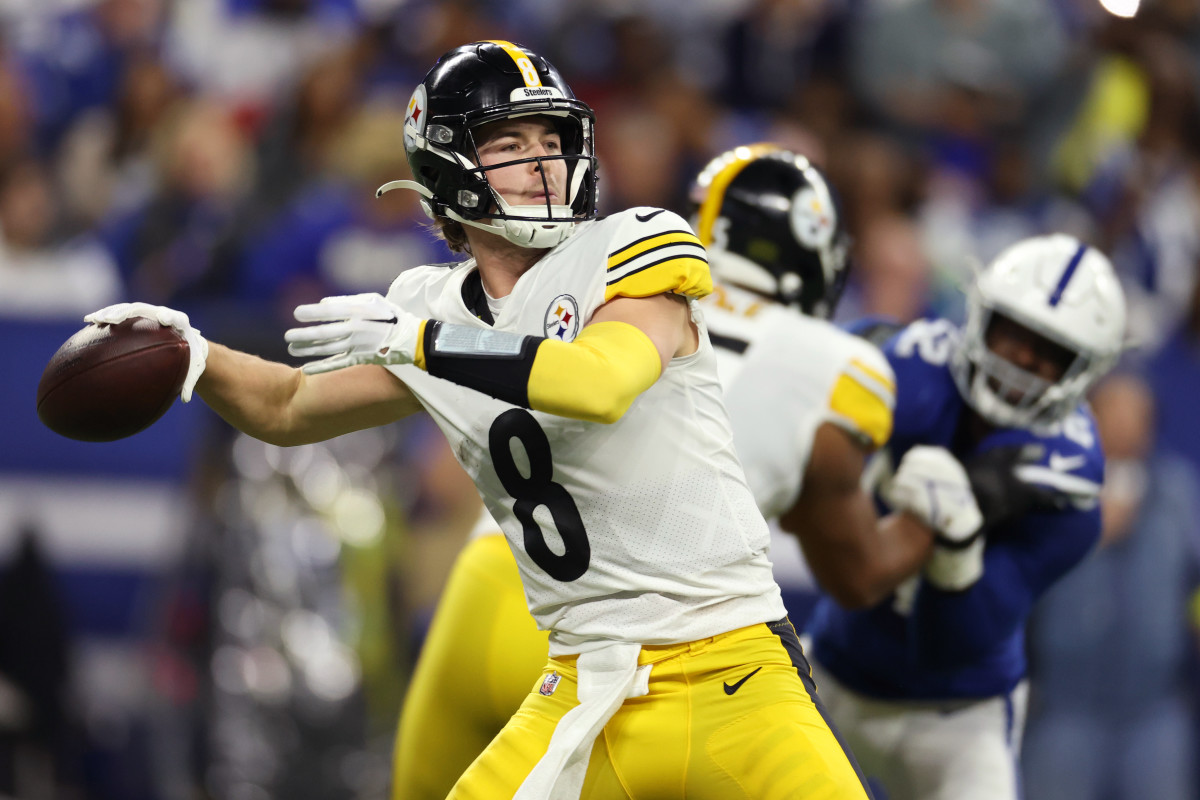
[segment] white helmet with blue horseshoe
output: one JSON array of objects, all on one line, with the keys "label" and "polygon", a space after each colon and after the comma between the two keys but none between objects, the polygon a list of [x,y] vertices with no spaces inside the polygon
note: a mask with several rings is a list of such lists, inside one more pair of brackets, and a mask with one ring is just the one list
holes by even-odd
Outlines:
[{"label": "white helmet with blue horseshoe", "polygon": [[[1126,313],[1124,295],[1109,259],[1099,251],[1067,235],[1055,234],[1024,239],[999,254],[978,276],[968,293],[967,318],[962,341],[951,362],[955,379],[966,402],[987,421],[1000,427],[1046,427],[1063,419],[1081,403],[1089,389],[1115,365],[1124,348]],[[988,331],[999,314],[1071,352],[1073,358],[1056,381],[1048,381],[996,355],[987,346]]]}]

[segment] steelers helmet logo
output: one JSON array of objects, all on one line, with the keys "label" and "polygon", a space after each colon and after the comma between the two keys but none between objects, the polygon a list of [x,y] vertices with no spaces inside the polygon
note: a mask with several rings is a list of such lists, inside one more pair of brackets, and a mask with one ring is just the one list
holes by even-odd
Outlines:
[{"label": "steelers helmet logo", "polygon": [[571,295],[563,294],[556,297],[548,306],[544,321],[546,337],[567,342],[573,341],[580,330],[580,321],[577,301]]},{"label": "steelers helmet logo", "polygon": [[425,85],[420,83],[415,90],[407,106],[404,127],[404,141],[406,149],[410,151],[418,148],[418,137],[423,137],[427,122],[426,118],[427,98]]},{"label": "steelers helmet logo", "polygon": [[797,240],[810,249],[821,250],[828,246],[835,232],[835,211],[832,204],[824,194],[815,190],[812,186],[807,186],[797,191],[792,200],[790,215],[790,225]]}]

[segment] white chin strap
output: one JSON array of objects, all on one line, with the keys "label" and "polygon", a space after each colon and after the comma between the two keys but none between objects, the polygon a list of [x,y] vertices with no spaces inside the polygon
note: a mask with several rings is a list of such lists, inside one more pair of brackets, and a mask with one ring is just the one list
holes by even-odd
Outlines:
[{"label": "white chin strap", "polygon": [[[497,235],[518,246],[533,249],[543,249],[552,248],[566,239],[574,232],[575,225],[570,207],[553,204],[550,208],[550,215],[566,217],[561,220],[545,221],[501,219],[488,222],[466,219],[448,207],[444,213],[449,218],[469,226]],[[435,198],[432,191],[417,182],[409,180],[395,180],[384,184],[377,189],[376,198],[393,189],[411,189],[423,197],[422,207],[430,218],[434,218],[431,201]],[[532,216],[545,210],[547,206],[511,206],[496,195],[496,201],[502,213],[521,216]]]}]

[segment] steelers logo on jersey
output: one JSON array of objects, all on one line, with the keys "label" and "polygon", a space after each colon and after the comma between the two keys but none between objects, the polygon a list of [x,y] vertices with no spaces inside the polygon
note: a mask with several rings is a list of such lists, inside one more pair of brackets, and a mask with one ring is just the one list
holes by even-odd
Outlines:
[{"label": "steelers logo on jersey", "polygon": [[574,297],[567,294],[563,294],[556,297],[548,306],[544,323],[546,337],[567,342],[574,341],[580,329],[578,304]]}]

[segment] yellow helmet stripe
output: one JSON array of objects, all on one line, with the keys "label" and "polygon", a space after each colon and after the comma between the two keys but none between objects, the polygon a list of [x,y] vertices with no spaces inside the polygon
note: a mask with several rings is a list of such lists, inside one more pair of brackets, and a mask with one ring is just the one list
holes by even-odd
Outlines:
[{"label": "yellow helmet stripe", "polygon": [[701,177],[708,182],[704,200],[699,208],[696,234],[704,246],[708,247],[712,241],[712,229],[721,207],[727,187],[732,181],[750,162],[759,157],[782,149],[772,144],[763,143],[738,147],[731,151],[731,156],[711,177]]},{"label": "yellow helmet stripe", "polygon": [[536,69],[527,54],[516,45],[508,41],[500,40],[488,40],[488,42],[501,47],[513,60],[521,74],[527,87],[543,87]]}]

